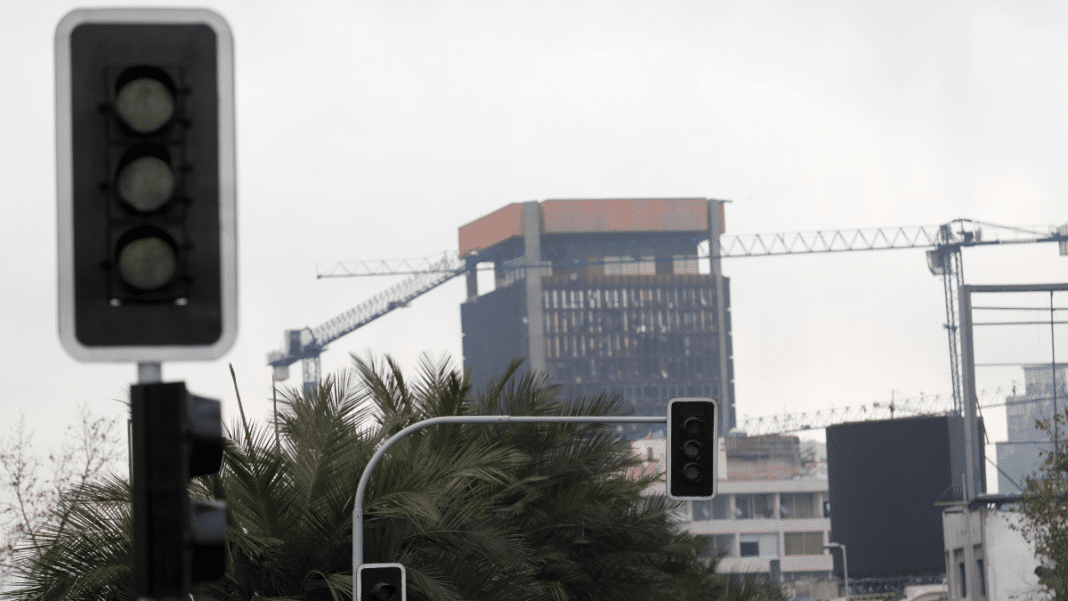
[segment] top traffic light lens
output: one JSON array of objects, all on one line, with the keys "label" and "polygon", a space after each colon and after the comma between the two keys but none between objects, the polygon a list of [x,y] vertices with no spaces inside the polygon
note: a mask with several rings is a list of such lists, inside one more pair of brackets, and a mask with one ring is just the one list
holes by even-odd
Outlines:
[{"label": "top traffic light lens", "polygon": [[118,115],[127,126],[138,134],[150,134],[159,130],[171,119],[175,112],[174,96],[168,86],[158,79],[151,77],[138,77],[122,85],[116,94],[115,107]]},{"label": "top traffic light lens", "polygon": [[686,434],[690,436],[696,436],[700,433],[701,427],[701,420],[696,417],[687,417],[683,423],[683,428]]}]

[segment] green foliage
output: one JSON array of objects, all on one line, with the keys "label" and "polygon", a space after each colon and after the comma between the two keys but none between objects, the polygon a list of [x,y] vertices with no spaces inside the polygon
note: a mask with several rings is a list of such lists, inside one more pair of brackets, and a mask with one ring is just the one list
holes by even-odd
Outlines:
[{"label": "green foliage", "polygon": [[[1068,505],[1065,501],[1065,495],[1068,490],[1068,449],[1060,444],[1053,452],[1045,454],[1043,464],[1034,476],[1026,479],[1020,511],[1024,516],[1020,529],[1028,541],[1035,546],[1036,555],[1043,567],[1038,570],[1040,585],[1053,594],[1057,601],[1068,600]],[[1048,433],[1052,432],[1055,426],[1052,420],[1047,419],[1037,422],[1036,427]],[[1066,417],[1063,413],[1054,417],[1058,428],[1065,428]]]},{"label": "green foliage", "polygon": [[[365,500],[365,562],[401,561],[407,568],[411,601],[533,600],[540,601],[775,599],[781,595],[771,586],[729,584],[714,574],[715,564],[699,557],[702,540],[678,530],[668,517],[677,505],[663,497],[644,494],[651,479],[633,480],[623,473],[638,462],[627,441],[610,426],[586,424],[439,425],[411,434],[390,449],[371,477]],[[331,600],[351,599],[352,512],[356,485],[373,452],[390,436],[418,420],[447,415],[617,415],[623,410],[620,398],[604,396],[565,400],[539,376],[518,374],[518,362],[484,391],[472,392],[468,378],[439,361],[421,360],[419,379],[410,383],[388,356],[383,363],[355,358],[355,369],[331,378],[308,394],[295,390],[286,392],[279,417],[280,445],[276,445],[272,427],[238,422],[229,427],[221,474],[195,482],[193,494],[225,500],[228,506],[229,566],[224,579],[194,591],[197,599]],[[7,594],[12,599],[129,599],[130,587],[129,484],[112,478],[64,501],[67,528],[48,531],[21,552],[22,587]]]}]

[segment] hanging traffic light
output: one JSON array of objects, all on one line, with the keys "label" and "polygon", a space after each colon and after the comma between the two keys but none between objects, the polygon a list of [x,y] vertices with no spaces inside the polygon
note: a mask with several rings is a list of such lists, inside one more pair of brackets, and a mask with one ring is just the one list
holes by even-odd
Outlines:
[{"label": "hanging traffic light", "polygon": [[57,151],[57,182],[60,337],[69,353],[82,360],[123,361],[162,361],[218,358],[230,348],[236,335],[236,222],[232,35],[223,17],[206,9],[94,9],[72,11],[60,23],[56,31]]},{"label": "hanging traffic light", "polygon": [[357,577],[356,588],[357,594],[353,597],[357,601],[406,601],[406,570],[402,563],[378,563],[376,564],[364,564],[359,567]]},{"label": "hanging traffic light", "polygon": [[216,580],[224,575],[226,563],[226,503],[190,498],[188,488],[191,477],[213,474],[220,469],[223,449],[222,426],[219,401],[187,394],[184,382],[134,385],[131,389],[131,408],[133,427],[133,558],[135,598],[186,598],[192,584]]},{"label": "hanging traffic light", "polygon": [[710,499],[716,495],[717,467],[717,402],[706,398],[679,398],[670,400],[668,404],[667,445],[667,484],[668,496],[675,499]]}]

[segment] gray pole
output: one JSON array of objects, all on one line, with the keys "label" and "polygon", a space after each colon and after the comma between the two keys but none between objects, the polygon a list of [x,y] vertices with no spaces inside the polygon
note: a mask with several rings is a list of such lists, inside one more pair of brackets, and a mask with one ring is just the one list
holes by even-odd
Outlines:
[{"label": "gray pole", "polygon": [[842,552],[845,595],[845,600],[849,601],[849,589],[848,568],[846,544],[830,542],[824,546],[825,549],[840,548]]},{"label": "gray pole", "polygon": [[354,501],[352,528],[353,548],[353,576],[354,580],[363,561],[363,500],[372,470],[382,458],[387,450],[406,436],[414,432],[434,425],[445,424],[514,423],[667,423],[667,416],[518,416],[501,415],[497,416],[448,416],[422,420],[403,429],[386,440],[374,454],[363,471],[357,489]]},{"label": "gray pole", "polygon": [[162,367],[161,362],[137,362],[138,377],[137,384],[143,384],[158,383],[162,381]]}]

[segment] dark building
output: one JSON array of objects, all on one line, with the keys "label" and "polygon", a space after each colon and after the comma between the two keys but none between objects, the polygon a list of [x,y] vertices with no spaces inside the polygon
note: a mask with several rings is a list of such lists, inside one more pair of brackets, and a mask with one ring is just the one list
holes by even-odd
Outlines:
[{"label": "dark building", "polygon": [[[468,295],[461,309],[465,369],[470,369],[476,386],[497,377],[514,357],[526,358],[528,368],[544,373],[568,395],[618,393],[631,405],[635,414],[662,415],[670,398],[688,396],[710,397],[720,401],[720,430],[723,435],[735,424],[728,279],[722,276],[718,260],[710,260],[709,273],[700,274],[696,248],[705,240],[718,256],[719,235],[723,232],[723,201],[704,199],[623,199],[615,200],[552,200],[512,204],[459,228],[459,251],[470,263],[493,262],[496,288],[480,296],[474,271],[468,271]],[[646,433],[651,426],[637,425],[625,428],[630,434]]]},{"label": "dark building", "polygon": [[[964,420],[961,416],[945,415],[842,424],[826,427],[828,485],[831,507],[831,541],[846,545],[850,578],[881,577],[934,576],[945,572],[942,514],[946,506],[935,503],[961,502],[965,469]],[[840,555],[835,553],[836,571],[841,573]],[[985,492],[985,478],[981,485]]]}]

